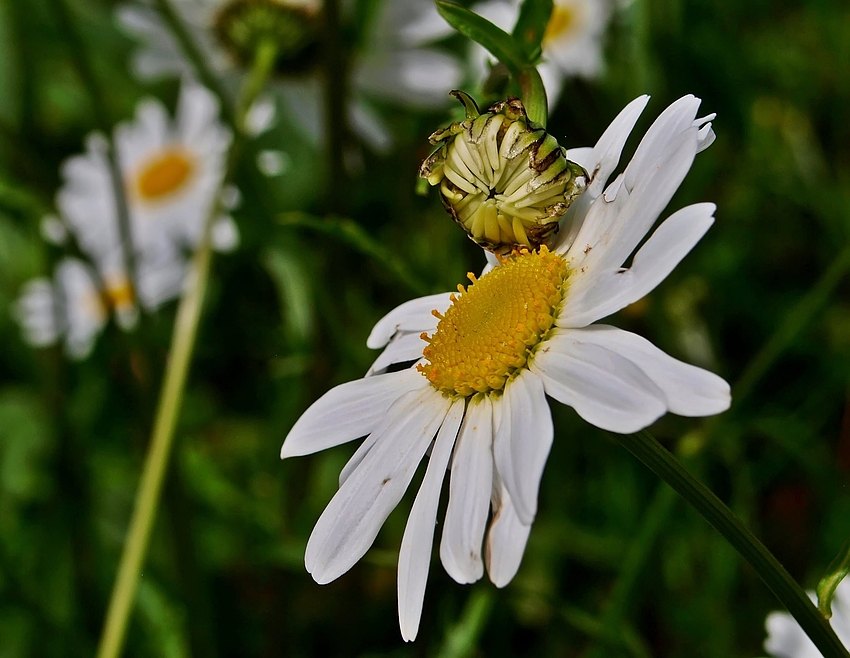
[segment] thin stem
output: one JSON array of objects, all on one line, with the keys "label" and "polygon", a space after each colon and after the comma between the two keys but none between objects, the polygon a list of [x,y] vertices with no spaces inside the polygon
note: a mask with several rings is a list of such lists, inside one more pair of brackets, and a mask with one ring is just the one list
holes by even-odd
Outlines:
[{"label": "thin stem", "polygon": [[91,60],[66,4],[66,0],[52,0],[55,12],[70,49],[73,62],[91,100],[96,124],[106,138],[105,154],[108,161],[111,187],[115,202],[123,259],[133,294],[133,298],[137,300],[138,282],[138,275],[133,244],[130,214],[126,196],[124,180],[110,135],[112,126],[111,116],[103,89],[93,68]]},{"label": "thin stem", "polygon": [[140,572],[146,556],[153,524],[161,495],[164,476],[166,472],[177,421],[195,342],[211,261],[210,224],[208,220],[203,238],[194,256],[185,291],[178,309],[165,378],[159,401],[150,445],[141,476],[134,509],[111,598],[98,651],[97,658],[115,658],[120,655],[130,612],[136,591]]},{"label": "thin stem", "polygon": [[[737,410],[793,340],[806,326],[825,303],[850,268],[850,243],[836,257],[813,287],[806,294],[787,314],[775,332],[756,355],[751,359],[739,378],[731,387],[734,392],[732,413]],[[651,553],[648,549],[654,544],[663,527],[671,507],[660,504],[659,499],[672,500],[672,490],[659,483],[652,503],[615,583],[612,595],[602,621],[610,627],[616,626],[622,617],[629,592],[634,582],[635,574],[640,571]],[[704,436],[700,446],[703,450],[724,422],[713,418],[705,422],[703,429]]]},{"label": "thin stem", "polygon": [[273,69],[279,49],[275,41],[267,39],[261,42],[256,49],[252,68],[247,77],[241,92],[239,105],[237,109],[237,119],[239,124],[236,129],[245,135],[250,132],[246,124],[246,118],[252,105],[264,87]]},{"label": "thin stem", "polygon": [[221,82],[210,69],[200,48],[190,34],[187,28],[169,0],[156,0],[156,5],[171,32],[175,36],[182,51],[193,67],[201,82],[218,97],[221,104],[221,111],[228,123],[239,129],[234,108],[231,99]]},{"label": "thin stem", "polygon": [[443,645],[437,655],[441,658],[462,658],[473,653],[492,609],[494,602],[493,590],[480,587],[473,590],[470,594],[461,617],[456,624],[451,627],[446,634]]},{"label": "thin stem", "polygon": [[708,521],[751,566],[793,616],[825,658],[850,658],[850,654],[840,641],[826,620],[818,611],[804,592],[767,548],[746,528],[740,519],[712,492],[689,472],[674,455],[664,448],[648,431],[644,430],[634,435],[613,435],[621,444],[676,491]]},{"label": "thin stem", "polygon": [[[118,658],[122,649],[128,621],[138,584],[140,573],[146,557],[153,525],[162,495],[163,484],[170,460],[170,455],[198,329],[212,259],[211,236],[212,223],[219,210],[217,203],[206,219],[201,241],[196,249],[176,317],[170,352],[158,405],[150,444],[143,468],[135,503],[96,658]],[[245,115],[253,100],[262,88],[271,70],[268,60],[275,55],[267,50],[255,58],[255,69],[251,73],[240,97],[239,110],[234,117],[231,110],[232,124],[237,127],[237,138],[230,149],[225,179],[233,169],[242,145],[240,126],[244,125]],[[171,9],[165,0],[160,0],[161,5]]]}]

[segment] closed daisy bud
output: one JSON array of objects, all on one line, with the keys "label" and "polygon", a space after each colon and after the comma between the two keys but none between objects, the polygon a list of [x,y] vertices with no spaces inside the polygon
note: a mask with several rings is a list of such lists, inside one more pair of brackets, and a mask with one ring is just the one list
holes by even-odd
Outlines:
[{"label": "closed daisy bud", "polygon": [[530,121],[521,101],[515,97],[496,103],[482,115],[473,99],[462,91],[451,92],[466,107],[466,118],[432,134],[429,141],[438,147],[422,164],[419,174],[433,186],[439,185],[441,199],[447,211],[477,244],[498,254],[506,254],[519,247],[536,250],[557,232],[559,222],[573,201],[586,188],[588,176],[583,167],[566,159],[566,150],[538,124]]},{"label": "closed daisy bud", "polygon": [[230,0],[221,4],[213,20],[213,27],[218,41],[239,65],[249,67],[252,63],[259,44],[270,41],[277,49],[276,68],[281,72],[296,72],[311,65],[316,60],[319,28],[318,4],[296,0]]}]

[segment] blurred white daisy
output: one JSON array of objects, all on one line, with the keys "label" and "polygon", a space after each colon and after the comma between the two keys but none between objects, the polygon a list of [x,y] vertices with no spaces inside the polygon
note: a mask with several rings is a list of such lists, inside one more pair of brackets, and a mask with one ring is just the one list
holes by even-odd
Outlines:
[{"label": "blurred white daisy", "polygon": [[[276,86],[281,91],[290,116],[301,122],[314,139],[320,139],[323,128],[324,105],[321,82],[314,69],[318,61],[322,3],[318,0],[173,0],[173,6],[213,70],[223,75],[231,89],[238,86],[239,73],[250,65],[257,44],[266,38],[288,46],[278,53]],[[448,91],[459,86],[464,75],[458,58],[428,45],[409,26],[419,24],[423,16],[439,17],[432,3],[419,0],[385,0],[362,38],[351,60],[351,102],[346,112],[350,125],[378,150],[387,149],[391,142],[389,132],[371,100],[386,101],[406,107],[430,109],[446,105]],[[134,55],[132,65],[136,75],[148,79],[171,75],[195,75],[193,68],[152,3],[140,0],[119,5],[116,15],[119,23],[142,44]]]},{"label": "blurred white daisy", "polygon": [[83,359],[90,353],[96,338],[108,319],[108,311],[104,301],[109,300],[116,312],[116,317],[122,318],[125,323],[134,323],[134,306],[127,282],[115,281],[104,296],[95,282],[95,275],[88,265],[77,259],[65,258],[58,263],[55,270],[53,281],[46,278],[33,279],[24,285],[20,298],[16,301],[13,312],[22,329],[25,340],[33,346],[42,347],[53,345],[63,338],[67,354],[73,359]]},{"label": "blurred white daisy", "polygon": [[[137,269],[140,301],[151,310],[180,293],[185,267],[185,253],[197,247],[206,218],[217,208],[231,135],[218,121],[218,103],[210,92],[192,83],[185,83],[181,89],[176,119],[172,120],[160,101],[149,99],[139,103],[134,121],[122,123],[116,128],[114,146],[123,178]],[[104,279],[124,276],[126,269],[122,252],[118,216],[105,140],[96,133],[87,139],[85,153],[68,159],[62,166],[63,183],[56,200],[58,210]],[[232,249],[238,241],[238,233],[230,216],[222,212],[215,222],[213,234],[215,245],[220,250]]]},{"label": "blurred white daisy", "polygon": [[[585,420],[603,429],[625,433],[641,430],[669,411],[683,416],[706,416],[724,411],[730,404],[729,386],[718,376],[670,357],[640,336],[610,326],[591,324],[642,298],[657,286],[695,245],[713,222],[714,204],[704,203],[683,208],[665,220],[636,252],[628,269],[621,267],[651,229],[687,173],[696,154],[714,140],[708,117],[696,118],[700,100],[688,95],[668,107],[649,129],[624,172],[607,185],[625,142],[649,98],[639,97],[622,111],[593,148],[571,150],[566,154],[592,174],[587,189],[571,206],[565,219],[570,225],[550,247],[508,254],[465,289],[409,301],[388,314],[374,328],[366,344],[373,348],[387,347],[363,379],[337,386],[313,404],[294,425],[282,447],[282,458],[308,454],[366,436],[340,475],[340,488],[319,519],[306,547],[305,566],[318,583],[328,583],[347,571],[368,550],[389,513],[398,504],[428,448],[431,455],[402,540],[398,570],[399,619],[403,638],[413,640],[418,632],[441,488],[446,471],[450,466],[449,498],[440,547],[441,561],[448,574],[460,584],[480,580],[486,566],[491,582],[502,588],[517,572],[537,507],[538,489],[553,438],[553,426],[546,395],[572,407]],[[415,361],[417,365],[388,373],[390,366]]]},{"label": "blurred white daisy", "polygon": [[[603,40],[611,13],[609,0],[554,0],[553,10],[542,42],[543,60],[538,67],[551,105],[557,103],[565,79],[570,77],[597,78],[603,70]],[[472,7],[473,11],[483,16],[507,32],[511,32],[518,16],[520,0],[489,0]],[[473,48],[473,61],[485,72],[484,66],[489,58],[485,50],[476,44]]]},{"label": "blurred white daisy", "polygon": [[[766,619],[767,637],[763,646],[769,655],[775,658],[822,658],[822,655],[793,617],[788,612],[772,612]],[[850,648],[850,578],[845,578],[836,589],[832,605],[833,616],[829,621],[840,641]],[[816,604],[816,596],[814,592],[808,592],[809,598]]]}]

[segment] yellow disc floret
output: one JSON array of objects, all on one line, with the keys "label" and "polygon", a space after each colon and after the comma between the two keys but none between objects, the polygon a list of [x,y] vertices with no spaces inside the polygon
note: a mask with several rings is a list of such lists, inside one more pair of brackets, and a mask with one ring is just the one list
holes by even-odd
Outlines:
[{"label": "yellow disc floret", "polygon": [[543,339],[552,326],[562,304],[569,270],[564,258],[542,246],[538,252],[516,251],[502,259],[501,264],[479,279],[470,273],[471,284],[465,290],[459,285],[460,295],[452,295],[452,303],[443,316],[434,312],[440,320],[433,336],[421,336],[430,344],[422,351],[428,363],[416,366],[436,389],[450,396],[465,396],[499,390],[525,366],[534,349]]},{"label": "yellow disc floret", "polygon": [[194,174],[195,163],[191,155],[175,148],[166,150],[158,154],[144,165],[138,175],[136,183],[139,196],[146,201],[158,201],[181,190]]}]

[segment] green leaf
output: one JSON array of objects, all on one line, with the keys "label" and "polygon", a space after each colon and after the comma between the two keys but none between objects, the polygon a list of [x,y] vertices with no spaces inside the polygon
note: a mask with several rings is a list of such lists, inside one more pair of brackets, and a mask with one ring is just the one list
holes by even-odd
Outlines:
[{"label": "green leaf", "polygon": [[512,36],[499,28],[486,19],[459,5],[445,0],[436,0],[436,6],[439,13],[448,23],[462,34],[483,46],[495,57],[506,66],[513,75],[517,76],[522,67],[531,63],[521,44]]},{"label": "green leaf", "polygon": [[840,552],[828,567],[827,573],[819,582],[816,589],[818,600],[818,608],[821,613],[827,619],[831,618],[832,614],[831,606],[833,597],[838,586],[844,578],[850,575],[850,539],[843,546]]},{"label": "green leaf", "polygon": [[299,259],[287,249],[277,247],[268,249],[263,259],[264,265],[278,288],[287,334],[296,346],[302,347],[308,343],[313,331],[314,323],[312,299],[308,277]]},{"label": "green leaf", "polygon": [[527,57],[532,62],[538,61],[542,53],[542,41],[553,10],[553,0],[524,0],[520,8],[518,19],[512,33],[515,40],[523,47]]}]

